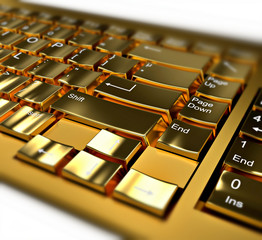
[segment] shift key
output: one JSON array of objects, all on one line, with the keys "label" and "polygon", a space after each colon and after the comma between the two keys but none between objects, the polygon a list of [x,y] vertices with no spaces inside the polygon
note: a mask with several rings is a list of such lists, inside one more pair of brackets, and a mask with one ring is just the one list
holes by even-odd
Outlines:
[{"label": "shift key", "polygon": [[66,118],[101,129],[105,129],[129,136],[142,141],[145,145],[149,145],[155,139],[165,130],[166,126],[161,116],[161,115],[129,107],[111,102],[85,94],[74,90],[71,90],[57,101],[51,105],[51,109],[64,113]]}]

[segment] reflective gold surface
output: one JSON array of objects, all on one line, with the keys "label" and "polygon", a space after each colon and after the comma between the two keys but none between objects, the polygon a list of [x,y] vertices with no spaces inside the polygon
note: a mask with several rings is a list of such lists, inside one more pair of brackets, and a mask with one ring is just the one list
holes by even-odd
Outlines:
[{"label": "reflective gold surface", "polygon": [[128,78],[132,72],[132,70],[138,63],[138,61],[136,60],[124,58],[116,55],[112,55],[114,56],[109,57],[105,62],[101,63],[98,69],[106,73],[113,74],[121,77],[125,77]]},{"label": "reflective gold surface", "polygon": [[26,104],[30,105],[31,102],[35,108],[42,111],[47,110],[49,106],[50,105],[58,99],[61,95],[60,91],[61,87],[49,84],[36,80],[35,81],[31,83],[27,86],[18,92],[14,95],[17,98],[22,100],[21,104],[24,104],[23,100],[24,101],[29,103]]},{"label": "reflective gold surface", "polygon": [[0,61],[4,61],[6,59],[14,53],[14,51],[7,49],[0,49]]},{"label": "reflective gold surface", "polygon": [[18,28],[22,26],[28,22],[22,19],[16,18],[8,18],[10,19],[6,19],[0,22],[0,27],[4,30],[10,30]]},{"label": "reflective gold surface", "polygon": [[215,189],[206,204],[207,207],[214,210],[233,217],[245,222],[247,222],[255,225],[261,229],[262,227],[262,210],[261,205],[262,193],[261,189],[262,183],[231,172],[224,171],[221,176],[217,184]]},{"label": "reflective gold surface", "polygon": [[[83,123],[97,128],[118,131],[142,140],[145,144],[149,145],[161,131],[163,131],[165,124],[160,115],[136,109],[103,100],[74,90],[70,90],[67,94],[50,106],[52,109],[66,114],[65,117],[69,119]],[[139,121],[143,118],[143,122]]]},{"label": "reflective gold surface", "polygon": [[65,160],[66,155],[70,153],[73,149],[72,147],[61,144],[50,140],[40,135],[37,135],[27,143],[18,151],[16,156],[20,159],[36,165],[54,173],[57,172],[58,168],[64,165],[66,161]]},{"label": "reflective gold surface", "polygon": [[141,142],[140,142],[136,140],[120,136],[105,130],[101,130],[90,142],[88,142],[86,146],[87,148],[105,155],[111,158],[116,159],[121,161],[119,162],[125,166],[126,166],[142,146]]},{"label": "reflective gold surface", "polygon": [[137,82],[135,82],[121,78],[112,75],[105,80],[105,81],[95,88],[94,92],[100,97],[107,99],[111,99],[129,104],[136,107],[146,110],[150,110],[160,114],[162,114],[163,118],[167,123],[171,123],[173,117],[175,117],[175,113],[180,110],[184,102],[181,92],[171,90],[148,85]]},{"label": "reflective gold surface", "polygon": [[71,37],[75,32],[75,30],[66,28],[63,28],[59,26],[58,26],[54,28],[53,28],[43,35],[43,38],[58,41],[63,42],[63,43]]},{"label": "reflective gold surface", "polygon": [[33,109],[33,108],[26,106],[24,106],[17,111],[9,117],[0,123],[0,131],[10,134],[14,136],[25,140],[29,140],[30,139],[41,132],[53,122],[55,121],[55,118],[53,114],[38,111]]},{"label": "reflective gold surface", "polygon": [[0,98],[0,123],[3,119],[3,116],[12,110],[15,110],[17,108],[19,104],[14,102],[10,101]]},{"label": "reflective gold surface", "polygon": [[43,33],[50,29],[50,25],[44,24],[46,23],[35,22],[31,22],[31,23],[24,25],[21,29],[20,27],[19,32],[27,34],[32,36],[36,36],[38,37]]},{"label": "reflective gold surface", "polygon": [[109,190],[108,187],[113,179],[114,175],[121,169],[121,165],[112,162],[106,161],[102,159],[83,151],[80,151],[63,169],[62,176],[92,188],[96,190],[107,194]]},{"label": "reflective gold surface", "polygon": [[130,36],[133,32],[131,29],[121,26],[117,25],[110,25],[112,26],[108,26],[110,27],[104,31],[104,33],[110,35],[115,36],[119,38],[125,39]]},{"label": "reflective gold surface", "polygon": [[52,42],[47,40],[36,38],[38,37],[30,37],[25,40],[16,45],[15,45],[14,49],[18,49],[22,51],[22,52],[29,53],[37,54],[40,51],[46,47]]},{"label": "reflective gold surface", "polygon": [[167,208],[169,202],[170,202],[178,187],[174,184],[163,182],[143,174],[133,169],[131,169],[120,183],[116,188],[114,192],[114,197],[121,200],[126,202],[137,206],[153,213],[160,216],[163,216]]},{"label": "reflective gold surface", "polygon": [[174,120],[167,129],[162,135],[157,142],[156,147],[165,150],[187,157],[191,158],[195,160],[198,160],[200,154],[205,145],[210,138],[212,134],[212,130],[207,129],[199,127],[185,123],[178,120]]},{"label": "reflective gold surface", "polygon": [[190,40],[177,37],[172,37],[168,36],[170,37],[165,37],[160,43],[160,45],[165,47],[177,50],[185,51],[189,48],[192,43],[191,44]]},{"label": "reflective gold surface", "polygon": [[10,47],[17,43],[21,41],[25,38],[23,35],[20,35],[9,31],[3,32],[5,31],[1,32],[0,37],[0,46],[6,46]]},{"label": "reflective gold surface", "polygon": [[102,36],[101,35],[93,34],[86,32],[82,31],[77,35],[69,40],[68,43],[72,45],[79,46],[90,49],[96,45],[102,38]]},{"label": "reflective gold surface", "polygon": [[153,46],[146,44],[142,44],[137,47],[129,52],[128,55],[133,58],[141,60],[148,60],[154,63],[158,63],[172,67],[192,72],[198,72],[203,78],[203,73],[210,61],[210,58],[206,56],[200,56],[188,53],[181,52],[157,46]]},{"label": "reflective gold surface", "polygon": [[169,89],[176,90],[183,92],[187,101],[189,98],[191,93],[198,87],[200,83],[199,74],[195,73],[188,72],[176,69],[174,69],[154,64],[148,62],[142,67],[133,75],[133,79],[140,82],[145,83],[152,85]]},{"label": "reflective gold surface", "polygon": [[198,43],[194,44],[192,48],[191,47],[192,52],[200,54],[214,57],[219,58],[221,55],[223,51],[223,47],[218,45],[213,44],[208,42],[196,42]]}]

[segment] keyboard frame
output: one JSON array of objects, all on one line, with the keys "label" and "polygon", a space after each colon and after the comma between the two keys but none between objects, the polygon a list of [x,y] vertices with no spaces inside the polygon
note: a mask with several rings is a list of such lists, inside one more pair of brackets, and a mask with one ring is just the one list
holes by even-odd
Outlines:
[{"label": "keyboard frame", "polygon": [[[24,142],[22,141],[0,133],[0,140],[3,135],[7,142],[0,145],[1,158],[0,163],[0,180],[16,187],[35,196],[51,203],[58,207],[75,214],[80,217],[119,234],[125,238],[138,239],[230,239],[261,239],[261,234],[259,230],[251,226],[210,211],[204,210],[203,206],[204,204],[200,199],[203,192],[209,180],[238,127],[259,88],[262,87],[262,64],[261,60],[257,67],[257,72],[249,80],[246,88],[240,97],[237,103],[203,160],[196,171],[182,195],[171,210],[166,219],[162,219],[127,204],[105,196],[97,192],[74,183],[18,160],[13,158],[11,153],[23,146]],[[262,49],[262,45],[254,45],[214,36],[209,36],[197,33],[190,33],[179,30],[148,25],[115,19],[75,12],[71,12],[67,10],[41,7],[41,10],[50,12],[56,15],[60,14],[82,19],[88,19],[122,25],[128,24],[130,28],[146,30],[165,35],[170,33],[194,40],[199,39],[211,40],[214,42],[219,42],[222,46],[232,45],[251,49],[261,53]],[[39,9],[39,6],[35,6],[31,4],[24,4],[14,1],[10,1],[3,0],[2,4],[18,7],[24,7],[30,9]],[[9,146],[9,141],[14,145]]]}]

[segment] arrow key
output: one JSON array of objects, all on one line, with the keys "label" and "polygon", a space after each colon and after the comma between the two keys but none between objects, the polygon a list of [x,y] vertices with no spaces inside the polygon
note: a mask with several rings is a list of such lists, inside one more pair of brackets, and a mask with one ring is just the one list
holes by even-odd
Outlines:
[{"label": "arrow key", "polygon": [[73,147],[58,143],[40,135],[37,135],[22,147],[18,152],[16,156],[20,159],[40,167],[52,172],[56,173],[70,160],[69,155],[73,153],[74,151]]},{"label": "arrow key", "polygon": [[262,141],[262,115],[261,111],[257,111],[257,110],[255,111],[251,111],[249,114],[242,127],[240,133],[241,136],[244,135],[248,136],[257,140]]},{"label": "arrow key", "polygon": [[177,185],[161,181],[152,177],[148,176],[133,169],[131,169],[118,185],[115,190],[113,194],[114,197],[130,204],[135,205],[141,208],[159,216],[164,216],[167,208],[171,200],[178,188]]}]

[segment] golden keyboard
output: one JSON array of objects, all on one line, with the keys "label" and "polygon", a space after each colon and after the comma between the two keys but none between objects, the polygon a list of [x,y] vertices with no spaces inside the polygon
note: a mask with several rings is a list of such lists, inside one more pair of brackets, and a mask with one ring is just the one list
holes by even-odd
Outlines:
[{"label": "golden keyboard", "polygon": [[262,217],[261,203],[262,199],[262,83],[261,46],[251,46],[240,42],[188,33],[133,23],[89,16],[84,14],[46,8],[40,13],[34,5],[18,4],[14,6],[0,5],[0,143],[1,149],[0,172],[1,181],[7,182],[120,234],[125,238],[138,239],[219,239],[224,238],[261,239]]}]

